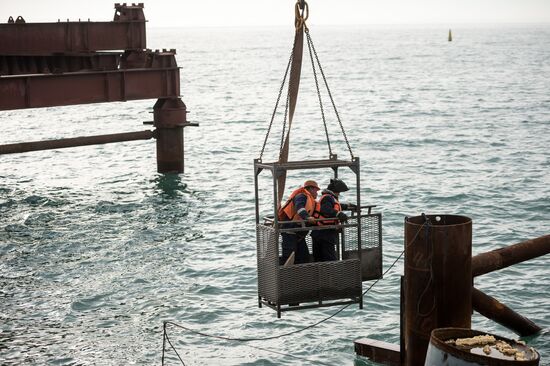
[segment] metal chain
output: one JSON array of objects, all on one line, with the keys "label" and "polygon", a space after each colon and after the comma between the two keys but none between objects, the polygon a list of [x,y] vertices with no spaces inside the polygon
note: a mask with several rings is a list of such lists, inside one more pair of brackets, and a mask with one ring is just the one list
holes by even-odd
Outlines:
[{"label": "metal chain", "polygon": [[320,71],[324,81],[329,96],[334,110],[342,132],[352,160],[354,159],[353,153],[350,145],[345,131],[338,112],[335,104],[323,70],[321,65],[316,51],[312,40],[310,35],[309,30],[306,29],[306,35],[308,39],[308,42],[310,42]]},{"label": "metal chain", "polygon": [[[289,80],[289,84],[286,101],[285,107],[285,111],[283,121],[283,126],[281,136],[280,148],[279,153],[279,161],[281,161],[281,158],[283,153],[285,137],[286,125],[288,115],[289,107],[291,80]],[[290,132],[290,126],[287,135],[287,139]]]},{"label": "metal chain", "polygon": [[[301,9],[301,16],[298,5],[299,1],[297,1],[296,8],[296,13],[300,20],[297,30],[302,26],[306,35],[308,46],[319,102],[329,153],[329,157],[333,156],[321,95],[318,81],[317,72],[313,56],[314,55],[330,99],[333,108],[346,144],[352,160],[354,159],[353,153],[336,106],[317,53],[308,28],[305,22],[309,15],[307,7],[307,3],[305,3],[305,7]],[[280,100],[292,62],[295,49],[296,43],[294,42],[282,83],[281,84],[275,106],[260,154],[259,160],[261,161],[279,104]],[[290,125],[287,132],[286,127],[289,109],[290,91],[292,88],[292,81],[289,77],[288,89],[285,108],[279,153],[279,160],[281,159],[285,143],[285,135],[287,139],[290,134]],[[303,15],[306,11],[306,16]]]},{"label": "metal chain", "polygon": [[288,74],[292,60],[293,57],[294,47],[290,55],[283,79],[278,95],[275,106],[267,132],[265,138],[261,151],[259,159],[261,161],[267,142],[270,133],[278,107],[284,86],[285,85]]},{"label": "metal chain", "polygon": [[329,153],[329,159],[332,155],[332,151],[329,136],[323,105],[318,80],[316,69],[313,57],[311,39],[309,36],[309,29],[305,26],[305,32],[308,36],[307,37],[307,41],[312,67],[316,88],[321,112],[323,124],[325,131],[327,142]]}]

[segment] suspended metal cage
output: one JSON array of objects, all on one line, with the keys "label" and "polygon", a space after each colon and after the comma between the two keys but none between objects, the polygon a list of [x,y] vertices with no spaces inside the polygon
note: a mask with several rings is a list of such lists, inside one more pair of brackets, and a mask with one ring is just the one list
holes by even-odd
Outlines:
[{"label": "suspended metal cage", "polygon": [[[277,316],[281,317],[281,312],[288,311],[344,304],[357,303],[363,308],[362,291],[362,281],[382,278],[382,254],[381,213],[371,213],[373,206],[360,206],[360,190],[359,157],[349,161],[333,159],[327,160],[264,163],[259,160],[254,160],[257,244],[258,288],[258,306],[265,305],[277,311]],[[355,198],[357,207],[345,224],[318,226],[307,227],[311,231],[331,229],[340,229],[337,250],[337,261],[313,262],[312,256],[309,263],[286,266],[281,264],[282,251],[280,234],[304,229],[283,229],[277,214],[279,193],[277,179],[289,170],[301,170],[331,168],[337,178],[339,167],[348,167],[355,174],[356,182]],[[272,216],[260,217],[259,174],[264,170],[271,171],[273,182]],[[307,236],[306,241],[311,250],[311,237]]]},{"label": "suspended metal cage", "polygon": [[[254,162],[256,225],[257,231],[258,307],[265,305],[276,310],[279,318],[283,311],[356,303],[362,308],[362,281],[382,278],[382,254],[381,215],[372,213],[373,206],[361,206],[360,166],[358,157],[354,157],[306,23],[310,12],[306,1],[298,0],[295,5],[295,25],[296,31],[292,50],[260,155]],[[342,222],[335,218],[324,218],[323,225],[313,225],[306,228],[279,221],[278,212],[283,195],[288,171],[322,169],[332,169],[333,176],[338,179],[338,168],[349,168],[355,176],[355,207],[347,221]],[[324,160],[288,161],[290,132],[296,107],[301,74],[302,55],[304,47],[304,33],[311,63],[327,143],[329,159]],[[313,262],[313,258],[306,258],[305,263],[297,264],[282,263],[282,243],[281,234],[301,231],[300,235],[320,230],[329,230],[338,237],[335,243],[329,242],[336,245],[336,260]],[[350,160],[339,160],[332,150],[322,98],[320,85],[324,85],[350,155]],[[288,75],[288,84],[278,162],[262,163],[262,158],[279,105]],[[272,177],[273,198],[262,196],[263,200],[269,201],[266,218],[260,215],[259,174],[264,170],[270,170]],[[310,236],[305,237],[311,254],[312,245]],[[330,260],[334,258],[331,252]],[[333,224],[326,225],[327,221]]]}]

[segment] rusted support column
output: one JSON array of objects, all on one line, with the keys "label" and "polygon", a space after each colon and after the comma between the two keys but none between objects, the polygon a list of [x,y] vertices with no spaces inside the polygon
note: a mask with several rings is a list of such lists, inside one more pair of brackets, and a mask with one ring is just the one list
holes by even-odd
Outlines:
[{"label": "rusted support column", "polygon": [[454,327],[469,328],[471,324],[471,286],[471,265],[472,225],[471,219],[463,216],[445,215],[424,215],[405,219],[405,339],[406,365],[416,366],[423,365],[430,338],[430,334],[433,329],[443,327]]},{"label": "rusted support column", "polygon": [[180,98],[174,98],[170,99],[158,99],[154,107],[154,124],[157,129],[157,169],[159,173],[183,173],[184,169],[184,151],[183,128],[186,124],[186,115],[187,113],[186,106]]},{"label": "rusted support column", "polygon": [[492,297],[473,287],[472,296],[472,304],[474,309],[481,314],[490,319],[512,330],[522,336],[526,336],[536,334],[542,329],[530,320],[522,316]]},{"label": "rusted support column", "polygon": [[529,240],[488,252],[480,254],[472,258],[472,275],[477,276],[491,272],[500,269],[531,259],[548,254],[550,254],[550,235],[546,235],[535,239]]},{"label": "rusted support column", "polygon": [[45,150],[83,146],[89,145],[113,143],[118,142],[150,139],[154,137],[154,132],[149,130],[143,131],[111,134],[71,138],[29,142],[0,145],[0,155],[4,154],[19,153],[25,152]]}]

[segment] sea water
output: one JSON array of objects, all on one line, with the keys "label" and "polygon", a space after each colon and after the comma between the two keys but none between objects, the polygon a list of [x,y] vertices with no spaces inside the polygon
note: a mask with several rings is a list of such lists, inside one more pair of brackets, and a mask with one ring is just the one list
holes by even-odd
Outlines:
[{"label": "sea water", "polygon": [[[339,307],[284,313],[280,320],[271,309],[257,307],[257,296],[253,158],[259,157],[292,46],[293,26],[278,28],[206,28],[148,29],[148,48],[176,48],[181,74],[181,94],[190,112],[188,120],[201,126],[185,128],[185,174],[165,175],[156,173],[155,143],[142,141],[0,156],[0,363],[70,365],[160,364],[162,353],[164,320],[212,335],[241,338],[260,338],[293,332],[332,315]],[[473,219],[473,255],[550,233],[550,27],[546,25],[466,25],[453,28],[453,42],[447,42],[448,28],[441,26],[311,27],[311,34],[354,156],[361,157],[361,203],[374,205],[383,215],[384,270],[388,270],[403,250],[403,218],[422,214],[460,214]],[[247,343],[200,336],[170,325],[167,329],[169,339],[186,365],[268,365],[293,364],[370,365],[354,355],[353,340],[364,337],[399,343],[399,278],[404,269],[402,259],[366,294],[363,311],[353,304],[333,318],[310,329],[286,337]],[[141,130],[150,119],[154,100],[0,112],[2,127],[0,144]],[[541,353],[541,365],[550,365],[550,264],[548,255],[478,277],[475,286],[543,327],[541,334],[523,339]],[[305,54],[298,106],[291,131],[290,160],[325,159],[329,154],[309,57]],[[351,157],[326,92],[323,99],[332,152],[345,159]],[[271,162],[279,151],[284,109],[279,108],[262,159]],[[517,339],[516,334],[474,312],[472,328]],[[287,192],[309,177],[326,186],[331,172],[289,173]],[[182,364],[167,341],[165,364]],[[272,177],[262,171],[260,183],[269,185]],[[267,201],[261,213],[271,212]]]}]

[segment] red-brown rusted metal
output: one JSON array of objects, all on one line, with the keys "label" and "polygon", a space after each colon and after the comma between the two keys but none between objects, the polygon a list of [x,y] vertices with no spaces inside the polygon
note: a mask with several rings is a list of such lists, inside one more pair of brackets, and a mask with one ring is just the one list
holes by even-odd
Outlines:
[{"label": "red-brown rusted metal", "polygon": [[183,137],[183,127],[176,127],[178,128],[166,129],[157,129],[157,171],[160,173],[184,173],[184,160]]},{"label": "red-brown rusted metal", "polygon": [[125,51],[122,55],[118,52],[97,52],[81,53],[63,54],[48,56],[8,56],[0,55],[0,75],[49,74],[58,74],[71,72],[94,71],[104,71],[122,69],[138,69],[142,68],[169,69],[177,68],[177,64],[174,56],[176,52],[174,49],[168,50],[156,50],[133,50]]},{"label": "red-brown rusted metal", "polygon": [[472,258],[472,275],[477,276],[491,272],[531,259],[545,255],[550,254],[550,235],[546,235],[538,238],[529,240],[481,254],[477,255]]},{"label": "red-brown rusted metal", "polygon": [[143,131],[100,135],[52,140],[39,141],[19,143],[0,145],[0,155],[5,154],[19,153],[44,150],[75,147],[80,146],[111,143],[138,140],[145,140],[153,138],[155,134],[154,131],[147,130]]},{"label": "red-brown rusted metal", "polygon": [[132,3],[132,5],[127,5],[127,3],[115,3],[115,10],[114,21],[135,21],[140,22],[145,21],[145,17],[143,11],[144,3]]},{"label": "red-brown rusted metal", "polygon": [[158,99],[153,108],[154,124],[156,128],[168,128],[181,127],[187,125],[187,113],[186,106],[180,98],[172,98],[170,99]]},{"label": "red-brown rusted metal", "polygon": [[514,311],[494,298],[473,287],[472,296],[473,309],[488,318],[512,330],[522,336],[528,336],[540,332],[541,328],[533,322]]},{"label": "red-brown rusted metal", "polygon": [[[183,127],[199,125],[186,122],[186,108],[180,97],[180,86],[179,69],[176,62],[174,49],[153,51],[146,49],[145,20],[142,3],[129,5],[117,3],[113,22],[86,22],[26,23],[22,17],[8,19],[8,24],[0,24],[0,110],[57,106],[154,98],[159,98],[154,108],[154,123],[157,128],[154,133],[157,138],[157,159],[159,172],[183,172]],[[0,153],[11,153],[153,138],[153,131],[138,132],[21,143],[0,146]],[[121,52],[104,52],[109,50],[121,50]]]},{"label": "red-brown rusted metal", "polygon": [[174,68],[178,66],[175,59],[176,49],[165,50],[164,48],[162,51],[158,50],[153,51],[151,50],[143,50],[137,51],[135,50],[125,51],[122,57],[120,64],[120,69],[145,68]]},{"label": "red-brown rusted metal", "polygon": [[68,72],[91,71],[96,71],[117,70],[119,66],[121,57],[120,53],[112,52],[93,53],[65,55],[45,56],[6,56],[0,55],[0,75],[42,74],[58,74]]},{"label": "red-brown rusted metal", "polygon": [[171,172],[182,173],[184,168],[183,128],[187,123],[186,115],[187,113],[186,107],[182,100],[178,98],[170,99],[159,99],[154,107],[154,124],[157,129],[157,163],[158,171],[162,173],[167,173]]},{"label": "red-brown rusted metal", "polygon": [[[480,254],[473,258],[471,263],[473,276],[491,272],[533,258],[548,254],[550,247],[550,235],[541,237],[489,252]],[[377,342],[369,339],[362,339],[355,342],[356,353],[369,358],[385,365],[395,365],[399,353],[402,363],[408,365],[423,364],[423,359],[418,358],[425,352],[419,351],[415,347],[424,346],[420,341],[423,337],[423,332],[418,331],[411,333],[409,327],[406,340],[401,339],[401,349],[396,345]],[[472,287],[471,300],[472,308],[483,315],[523,336],[535,334],[541,330],[539,326],[490,296]],[[422,293],[429,297],[429,290],[433,283],[425,275],[432,272],[426,264],[435,258],[427,254],[432,246],[429,242],[423,247],[421,242],[430,235],[423,234],[422,217],[416,217],[415,226],[405,221],[406,243],[420,242],[406,249],[406,258],[412,256],[417,265],[412,268],[415,272],[415,277],[407,282],[410,287],[411,283],[418,285],[416,295],[422,289]],[[406,299],[406,295],[402,290],[401,321],[401,327],[405,322],[405,328],[420,321],[421,326],[431,325],[429,321],[415,315],[411,317],[407,307],[402,304],[412,305]],[[450,268],[450,272],[455,272],[457,278],[461,278],[466,286],[463,276],[469,270],[467,264],[463,268],[458,268],[454,262],[454,269]],[[440,251],[432,251],[431,255],[447,257],[447,261],[455,255],[454,251]],[[443,285],[453,291],[457,290],[456,281],[448,281]],[[411,267],[406,259],[405,273],[411,278]],[[471,235],[460,234],[466,242],[471,242]],[[463,320],[471,319],[469,315],[463,313]],[[425,282],[417,283],[420,278]],[[409,286],[408,293],[412,290]],[[435,265],[433,269],[439,268]]]},{"label": "red-brown rusted metal", "polygon": [[179,81],[179,67],[162,69],[132,69],[97,72],[81,72],[60,74],[4,76],[0,78],[0,110],[56,106],[144,99],[164,97],[175,98],[179,97],[180,86]]},{"label": "red-brown rusted metal", "polygon": [[0,55],[51,55],[55,53],[65,53],[110,50],[146,49],[145,18],[143,12],[143,3],[135,5],[115,4],[115,12],[114,21],[110,22],[71,21],[52,23],[32,23],[16,22],[4,24],[0,24]]},{"label": "red-brown rusted metal", "polygon": [[406,365],[423,365],[432,329],[451,326],[469,328],[471,324],[471,264],[472,222],[468,217],[451,215],[430,215],[405,218],[405,337]]},{"label": "red-brown rusted metal", "polygon": [[402,365],[400,357],[399,345],[396,345],[378,340],[366,338],[362,338],[354,341],[354,346],[356,354],[365,357],[374,362],[390,366],[398,366]]}]

